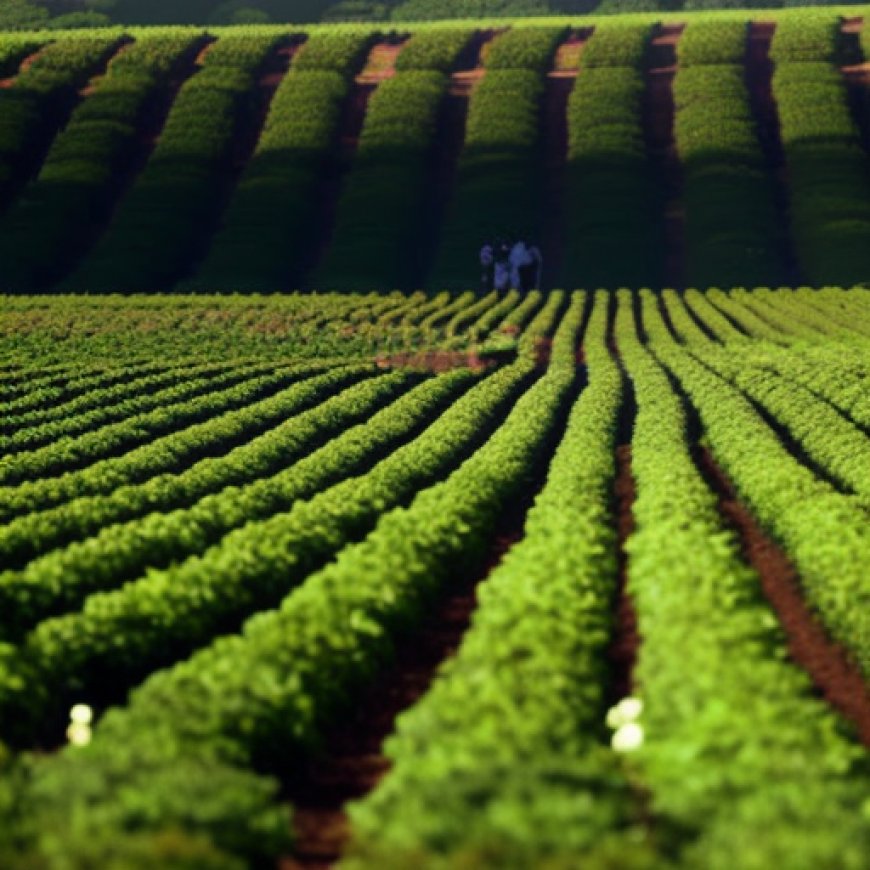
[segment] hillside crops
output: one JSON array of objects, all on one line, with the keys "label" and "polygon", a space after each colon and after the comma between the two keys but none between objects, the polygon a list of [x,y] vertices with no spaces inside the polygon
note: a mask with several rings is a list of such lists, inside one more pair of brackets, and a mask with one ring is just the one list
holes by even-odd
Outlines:
[{"label": "hillside crops", "polygon": [[[395,865],[519,867],[566,865],[842,868],[860,870],[870,846],[870,819],[859,809],[868,791],[870,555],[870,411],[864,383],[870,363],[870,295],[865,289],[765,290],[750,291],[400,295],[5,297],[0,325],[0,862],[4,867],[137,866],[233,868],[323,856],[357,870]],[[447,633],[451,643],[430,659],[415,645]],[[462,600],[474,615],[470,623],[450,616]]]},{"label": "hillside crops", "polygon": [[866,281],[870,199],[866,33],[863,22],[819,9],[750,16],[746,13],[695,14],[662,23],[640,17],[553,19],[496,29],[408,24],[402,31],[359,27],[148,30],[32,38],[0,35],[0,247],[0,290],[7,292],[228,292],[414,290],[465,290],[479,279],[478,253],[487,241],[522,239],[543,250],[543,285],[570,288],[849,285]]}]

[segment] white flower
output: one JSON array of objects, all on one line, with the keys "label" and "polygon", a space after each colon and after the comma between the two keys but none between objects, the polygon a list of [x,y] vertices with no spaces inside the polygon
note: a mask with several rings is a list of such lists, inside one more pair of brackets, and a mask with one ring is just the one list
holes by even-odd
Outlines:
[{"label": "white flower", "polygon": [[84,746],[90,743],[92,735],[91,727],[87,724],[81,723],[73,723],[68,728],[66,733],[69,741],[72,745],[79,746]]},{"label": "white flower", "polygon": [[70,722],[80,725],[90,725],[93,720],[93,710],[89,705],[81,703],[73,706],[70,712]]},{"label": "white flower", "polygon": [[642,699],[630,696],[623,699],[616,705],[608,711],[605,721],[608,727],[615,730],[624,725],[637,721],[640,717],[643,711],[643,704]]},{"label": "white flower", "polygon": [[643,727],[636,723],[628,723],[621,726],[612,736],[611,745],[614,751],[621,752],[630,752],[639,748],[643,744],[644,736]]}]

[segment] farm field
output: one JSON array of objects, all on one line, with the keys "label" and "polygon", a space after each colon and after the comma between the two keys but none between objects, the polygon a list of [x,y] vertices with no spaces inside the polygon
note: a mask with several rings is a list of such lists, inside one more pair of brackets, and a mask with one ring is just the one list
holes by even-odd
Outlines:
[{"label": "farm field", "polygon": [[221,28],[140,28],[0,34],[0,293],[232,292],[417,290],[463,292],[477,287],[479,248],[498,239],[522,239],[542,250],[542,288],[854,286],[870,275],[870,177],[868,166],[870,28],[864,27],[864,7],[797,10],[533,19],[528,22]]},{"label": "farm field", "polygon": [[870,696],[870,526],[870,290],[785,290],[391,294],[2,297],[0,336],[0,864],[5,868],[351,868],[864,868],[870,849]]}]

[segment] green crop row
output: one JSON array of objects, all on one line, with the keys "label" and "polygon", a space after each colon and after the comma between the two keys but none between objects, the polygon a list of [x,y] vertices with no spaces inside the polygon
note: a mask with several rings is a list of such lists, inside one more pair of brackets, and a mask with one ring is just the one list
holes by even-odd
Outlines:
[{"label": "green crop row", "polygon": [[[327,366],[315,364],[263,364],[269,373],[257,375],[254,371],[242,383],[219,392],[183,403],[176,409],[156,413],[151,420],[153,428],[146,434],[134,426],[107,427],[107,432],[71,442],[69,446],[59,442],[57,449],[19,454],[2,462],[6,481],[39,474],[41,468],[50,467],[57,470],[69,464],[84,466],[56,477],[45,477],[0,487],[0,514],[4,522],[21,514],[48,507],[83,496],[110,492],[118,486],[146,479],[159,472],[177,470],[184,467],[192,456],[203,456],[205,451],[221,451],[221,447],[244,435],[263,431],[282,414],[283,390],[298,380],[324,370]],[[126,440],[138,439],[141,445],[118,456],[112,452]],[[150,441],[158,432],[165,434]]]},{"label": "green crop row", "polygon": [[459,159],[454,191],[441,232],[439,252],[429,285],[459,289],[467,287],[469,271],[477,268],[479,248],[499,237],[522,238],[530,244],[538,241],[541,217],[541,202],[539,170],[540,134],[539,124],[540,102],[544,88],[542,75],[529,70],[489,70],[474,91],[470,99],[464,148]]},{"label": "green crop row", "polygon": [[807,62],[777,65],[773,80],[773,91],[778,105],[781,133],[787,165],[792,233],[804,280],[812,286],[839,284],[846,286],[865,280],[870,272],[870,247],[865,243],[870,236],[870,174],[859,131],[850,111],[845,87],[839,70],[832,64]]},{"label": "green crop row", "polygon": [[677,57],[679,66],[737,64],[743,63],[747,49],[747,23],[738,21],[711,20],[700,22],[690,22],[677,43]]},{"label": "green crop row", "polygon": [[[124,384],[115,393],[131,397],[88,411],[77,410],[64,405],[62,418],[37,425],[25,427],[8,436],[0,436],[0,450],[9,455],[44,448],[61,439],[78,438],[109,425],[147,425],[148,418],[140,416],[161,409],[171,409],[180,402],[185,402],[245,377],[250,373],[249,369],[231,369],[231,372],[241,371],[241,375],[214,370],[214,365],[207,364],[201,368],[190,366],[185,370],[175,370],[172,385],[152,392],[149,387],[166,380],[165,375],[143,379],[145,390],[136,395],[137,381]],[[254,371],[262,372],[262,364]]]},{"label": "green crop row", "polygon": [[331,242],[324,261],[307,283],[325,289],[360,290],[376,287],[411,287],[420,276],[421,247],[428,242],[424,229],[428,217],[420,207],[428,190],[427,175],[439,117],[449,80],[442,72],[415,70],[399,73],[379,85],[370,99],[358,147],[341,193]]},{"label": "green crop row", "polygon": [[76,90],[86,84],[89,76],[95,73],[119,45],[118,37],[95,37],[86,39],[62,39],[47,46],[31,66],[16,77],[14,86],[0,91],[0,193],[13,182],[19,184],[28,162],[32,162],[32,150],[37,147],[41,139],[50,138],[63,123]]},{"label": "green crop row", "polygon": [[[414,627],[453,572],[479,564],[497,516],[526,485],[574,384],[575,368],[554,370],[525,392],[490,439],[487,432],[529,382],[533,364],[525,359],[488,377],[448,409],[423,437],[410,445],[401,467],[378,487],[371,476],[354,482],[344,498],[367,499],[378,515],[408,476],[431,484],[407,506],[387,512],[364,542],[343,549],[335,562],[313,575],[285,598],[280,608],[248,620],[242,634],[222,638],[171,669],[158,672],[132,693],[126,708],[111,710],[97,725],[91,745],[67,750],[50,759],[27,758],[28,782],[15,806],[27,821],[19,848],[35,859],[51,856],[48,819],[60,823],[54,830],[68,856],[126,856],[134,849],[155,855],[161,832],[170,827],[201,842],[204,837],[219,851],[252,859],[273,859],[289,844],[286,812],[274,806],[275,782],[244,772],[263,758],[278,770],[317,746],[324,724],[342,714],[351,698],[389,662],[395,638]],[[240,584],[239,566],[264,569],[271,583],[304,554],[293,547],[299,516],[291,512],[236,538],[222,565],[232,584],[222,580],[212,606],[249,593],[248,581]],[[121,775],[127,787],[110,801],[98,796],[107,781]],[[431,486],[485,439],[485,443],[442,483]],[[257,548],[255,561],[244,556],[248,546]],[[390,585],[384,586],[384,565],[389,563]],[[317,531],[307,522],[303,528],[309,537]],[[147,822],[136,807],[148,806]],[[138,632],[124,633],[133,644]],[[60,821],[76,817],[75,827]],[[167,614],[175,602],[166,597]]]},{"label": "green crop row", "polygon": [[166,289],[172,286],[188,265],[189,260],[203,244],[203,234],[220,202],[221,179],[227,169],[233,140],[245,113],[253,113],[252,96],[255,75],[282,37],[276,34],[261,37],[225,36],[211,47],[200,70],[180,89],[155,148],[147,164],[124,199],[106,233],[76,271],[61,284],[65,289],[95,292]]},{"label": "green crop row", "polygon": [[738,363],[730,353],[720,351],[713,345],[673,294],[665,294],[665,301],[677,336],[692,343],[692,355],[737,388],[784,427],[812,460],[843,487],[862,496],[870,505],[870,445],[864,432],[811,390],[777,373],[742,360]]},{"label": "green crop row", "polygon": [[256,363],[248,367],[231,370],[212,379],[208,395],[196,394],[188,398],[180,398],[174,403],[103,426],[81,435],[58,438],[44,446],[5,455],[0,463],[0,485],[6,487],[29,479],[54,476],[75,470],[145,443],[156,437],[169,433],[222,410],[235,407],[284,384],[287,378],[295,378],[295,369],[286,367],[276,372],[275,367],[267,363]]},{"label": "green crop row", "polygon": [[566,28],[542,28],[523,27],[511,29],[499,35],[483,49],[484,66],[489,70],[526,69],[543,74],[549,70],[558,45],[566,34]]},{"label": "green crop row", "polygon": [[662,222],[654,217],[660,213],[661,194],[650,166],[645,143],[642,111],[645,88],[643,73],[636,68],[595,67],[581,70],[569,99],[567,112],[568,148],[564,193],[565,209],[565,245],[561,281],[566,284],[580,277],[586,287],[621,287],[658,286],[662,278]]},{"label": "green crop row", "polygon": [[[606,866],[606,855],[619,853],[624,867],[632,867],[649,846],[641,825],[639,806],[616,759],[599,746],[608,678],[605,665],[616,586],[616,541],[611,508],[617,414],[621,400],[621,373],[604,346],[608,298],[602,291],[597,298],[584,342],[591,378],[570,415],[566,431],[550,465],[547,480],[526,519],[525,534],[478,589],[478,605],[471,628],[424,698],[399,718],[397,730],[384,746],[392,767],[366,800],[349,808],[354,838],[343,868],[364,868],[419,863],[425,866],[496,866],[505,868],[543,866]],[[572,367],[576,348],[576,327],[583,312],[582,297],[576,296],[554,340],[552,365]],[[634,841],[629,847],[619,839],[626,834]]]},{"label": "green crop row", "polygon": [[21,61],[26,57],[42,47],[42,41],[31,36],[27,36],[11,34],[1,34],[0,39],[0,77],[11,76],[16,72]]},{"label": "green crop row", "polygon": [[674,84],[676,145],[683,166],[686,246],[685,280],[688,287],[776,285],[783,279],[782,233],[775,204],[772,178],[767,172],[752,113],[742,65],[710,65],[678,69]]},{"label": "green crop row", "polygon": [[619,22],[607,22],[596,26],[593,36],[585,47],[581,59],[583,70],[601,67],[625,67],[640,70],[644,64],[650,37],[650,25]]},{"label": "green crop row", "polygon": [[[317,451],[317,461],[308,457],[267,483],[230,491],[189,510],[120,527],[112,539],[100,535],[91,551],[77,547],[78,557],[65,560],[74,573],[62,593],[70,605],[70,593],[85,600],[82,610],[41,622],[19,646],[19,674],[46,673],[51,685],[41,698],[7,695],[4,701],[20,720],[20,730],[7,732],[21,740],[39,733],[40,723],[63,708],[64,700],[83,692],[99,703],[119,696],[100,689],[107,677],[115,687],[128,685],[157,668],[178,660],[253,613],[274,606],[308,574],[372,529],[381,511],[406,500],[435,474],[440,460],[412,471],[399,465],[417,445],[405,442],[425,426],[468,385],[471,375],[459,371],[427,382]],[[279,527],[286,550],[284,567],[276,574],[273,560],[260,561],[257,554]],[[100,554],[112,553],[115,569],[100,569],[96,581],[86,564],[99,565]],[[134,633],[122,650],[111,653],[121,624]],[[388,473],[395,480],[396,492],[387,495],[379,488]],[[398,446],[399,460],[388,457],[371,467],[390,447]],[[19,613],[36,611],[22,596],[16,601]],[[393,392],[405,376],[388,375]],[[247,552],[245,568],[229,556]],[[101,582],[109,591],[96,594]]]},{"label": "green crop row", "polygon": [[395,67],[397,72],[416,70],[435,70],[447,74],[453,70],[458,60],[474,36],[475,30],[459,29],[443,30],[423,30],[415,34],[402,49],[396,60]]},{"label": "green crop row", "polygon": [[771,47],[770,56],[776,65],[798,62],[833,62],[837,58],[840,35],[841,20],[839,16],[830,12],[818,10],[812,10],[800,15],[794,15],[778,20]]},{"label": "green crop row", "polygon": [[310,206],[325,171],[336,171],[328,159],[337,134],[342,108],[348,94],[348,79],[358,68],[372,41],[368,34],[357,34],[312,36],[295,56],[290,73],[284,78],[273,99],[259,143],[229,203],[224,220],[211,245],[207,257],[188,286],[195,290],[272,291],[302,278],[310,247],[316,244]]},{"label": "green crop row", "polygon": [[[766,866],[858,868],[870,841],[870,823],[854,807],[866,790],[862,748],[847,735],[838,718],[814,694],[808,676],[788,660],[781,629],[760,588],[758,576],[742,562],[738,543],[726,529],[715,498],[695,465],[686,436],[688,424],[681,403],[662,368],[637,340],[630,296],[620,297],[616,328],[617,342],[635,386],[638,408],[632,444],[632,470],[638,488],[634,508],[638,528],[629,540],[629,584],[642,638],[635,675],[643,703],[643,745],[632,758],[635,775],[651,796],[650,811],[666,825],[683,832],[683,860],[680,865],[725,870]],[[644,294],[643,324],[655,350],[685,387],[698,408],[717,459],[722,423],[740,415],[720,387],[700,398],[697,369],[671,341],[652,294]],[[765,447],[750,454],[767,467],[772,455]],[[747,439],[740,437],[739,452],[746,456]],[[715,406],[715,426],[708,411]]]},{"label": "green crop row", "polygon": [[193,34],[144,38],[121,51],[109,65],[106,74],[96,83],[95,90],[78,105],[67,125],[54,140],[36,180],[27,187],[0,224],[0,258],[4,263],[0,286],[11,291],[31,291],[46,287],[65,273],[110,207],[110,192],[117,176],[129,163],[143,112],[174,67],[201,41]]},{"label": "green crop row", "polygon": [[[672,341],[661,329],[655,334],[646,326],[657,352],[683,384],[700,414],[712,449],[741,496],[767,530],[782,543],[800,573],[802,585],[812,606],[817,609],[830,633],[852,653],[865,674],[870,672],[870,625],[867,606],[868,591],[863,568],[870,556],[870,541],[866,534],[866,513],[854,497],[839,493],[797,460],[782,443],[779,435],[768,426],[751,403],[725,380],[685,353],[674,350]],[[755,445],[751,453],[744,450],[747,443]]]},{"label": "green crop row", "polygon": [[[111,496],[78,500],[79,518],[69,509],[56,509],[41,516],[43,545],[51,532],[59,540],[81,539],[63,548],[42,547],[46,554],[27,563],[23,570],[0,573],[0,598],[9,604],[2,621],[5,638],[18,638],[44,618],[79,608],[90,593],[119,588],[124,581],[204,551],[232,529],[291,509],[296,500],[310,497],[344,477],[362,470],[388,448],[420,427],[420,414],[427,421],[457,390],[448,390],[457,378],[443,379],[444,389],[430,386],[391,406],[396,414],[408,405],[412,410],[399,426],[394,420],[382,431],[381,422],[390,416],[376,411],[417,379],[405,373],[394,373],[356,383],[311,409],[296,414],[258,438],[220,458],[202,460],[180,475],[153,478],[144,485],[118,488]],[[360,423],[369,415],[372,419],[372,438],[363,441]],[[336,370],[331,381],[335,390],[346,387],[349,377]],[[22,529],[30,518],[24,518],[16,527]],[[430,397],[422,402],[418,393]]]},{"label": "green crop row", "polygon": [[110,422],[129,415],[137,410],[148,410],[150,402],[159,403],[163,391],[180,385],[188,378],[206,377],[237,366],[238,362],[210,362],[198,364],[191,360],[175,365],[165,366],[155,372],[148,369],[127,371],[121,381],[104,387],[96,387],[60,404],[53,404],[13,415],[5,415],[0,425],[0,445],[14,442],[10,439],[27,438],[35,429],[56,425],[62,428],[64,434],[70,434],[79,427],[79,420],[87,420],[86,428],[90,428],[95,421]]}]

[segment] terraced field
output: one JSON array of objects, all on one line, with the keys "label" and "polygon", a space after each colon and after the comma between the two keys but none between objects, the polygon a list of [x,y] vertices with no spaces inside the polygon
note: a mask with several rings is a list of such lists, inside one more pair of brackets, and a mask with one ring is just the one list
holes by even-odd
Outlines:
[{"label": "terraced field", "polygon": [[870,849],[867,748],[870,738],[870,614],[868,508],[870,493],[870,291],[742,291],[415,295],[5,297],[0,318],[0,562],[0,861],[3,867],[388,867],[863,868]]},{"label": "terraced field", "polygon": [[167,29],[0,36],[0,171],[0,289],[6,293],[325,290],[349,292],[389,289],[461,292],[476,286],[480,245],[500,237],[524,238],[543,249],[543,287],[852,286],[870,275],[870,177],[868,169],[867,29],[859,7],[849,19],[832,9],[704,15],[553,19],[488,28],[460,23],[390,31],[371,27]]}]

